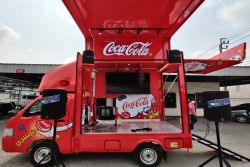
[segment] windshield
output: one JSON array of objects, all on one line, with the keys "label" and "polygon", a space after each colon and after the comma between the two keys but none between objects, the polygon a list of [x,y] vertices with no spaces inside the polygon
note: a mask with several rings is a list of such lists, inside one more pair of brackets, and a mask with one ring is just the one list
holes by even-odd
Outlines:
[{"label": "windshield", "polygon": [[25,111],[24,115],[25,117],[29,116],[40,115],[41,111],[41,109],[42,103],[40,99],[39,101],[32,106],[28,109]]}]

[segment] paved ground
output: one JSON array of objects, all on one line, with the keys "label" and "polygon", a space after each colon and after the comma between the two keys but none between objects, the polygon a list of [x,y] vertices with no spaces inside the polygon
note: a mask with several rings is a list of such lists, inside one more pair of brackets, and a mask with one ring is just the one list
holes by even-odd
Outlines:
[{"label": "paved ground", "polygon": [[[69,155],[63,157],[65,165],[68,167],[75,167],[79,166],[90,167],[104,167],[108,166],[121,167],[134,167],[138,166],[130,154],[112,153],[114,154],[91,154]],[[221,138],[223,146],[246,156],[250,158],[250,124],[226,123],[228,124],[221,124]],[[208,148],[199,144],[194,141],[194,148],[188,152],[185,150],[177,150],[169,152],[167,162],[163,159],[159,167],[167,166],[176,167],[186,166],[184,167],[193,167],[197,166],[212,156],[214,152]],[[7,153],[3,152],[0,145],[0,166],[7,167],[11,167],[22,166],[27,167],[32,166],[29,161],[28,155],[24,154],[19,154]],[[200,118],[195,127],[194,133],[204,136],[206,131],[205,120]],[[233,160],[229,160],[230,164],[234,167],[250,167],[250,162],[242,162]],[[207,138],[215,141],[215,133],[213,123],[211,123],[210,132]],[[0,116],[0,137],[3,133],[4,124],[7,119]],[[218,159],[212,161],[207,167],[218,167]]]}]

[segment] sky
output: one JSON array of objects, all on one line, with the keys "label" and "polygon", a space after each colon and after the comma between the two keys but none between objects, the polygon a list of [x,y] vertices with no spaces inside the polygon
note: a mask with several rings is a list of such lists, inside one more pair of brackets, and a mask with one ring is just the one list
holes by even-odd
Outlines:
[{"label": "sky", "polygon": [[[84,51],[84,42],[82,34],[66,9],[61,0],[0,0],[0,63],[21,63],[58,64],[70,62],[76,58],[76,51]],[[213,56],[218,50],[219,38],[226,37],[230,43],[229,47],[232,47],[244,41],[250,43],[250,0],[206,0],[190,18],[177,32],[171,40],[172,48],[178,49],[183,51],[186,58],[207,58]],[[250,65],[250,58],[248,59],[242,65]]]}]

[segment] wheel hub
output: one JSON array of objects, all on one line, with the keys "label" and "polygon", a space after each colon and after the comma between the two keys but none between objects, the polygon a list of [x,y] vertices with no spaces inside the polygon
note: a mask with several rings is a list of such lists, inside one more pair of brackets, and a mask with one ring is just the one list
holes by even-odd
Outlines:
[{"label": "wheel hub", "polygon": [[[34,154],[34,159],[38,164],[42,159],[43,161],[39,164],[44,164],[50,161],[51,160],[51,156],[49,156],[51,155],[47,156],[50,152],[51,150],[49,148],[45,147],[40,147],[42,148],[37,149]],[[45,159],[43,158],[46,157]]]},{"label": "wheel hub", "polygon": [[157,155],[156,151],[150,148],[146,148],[142,150],[140,154],[140,158],[143,163],[146,164],[150,165],[151,164],[155,163],[157,159]]},{"label": "wheel hub", "polygon": [[239,122],[243,123],[246,122],[246,118],[242,116],[240,116],[237,118]]}]

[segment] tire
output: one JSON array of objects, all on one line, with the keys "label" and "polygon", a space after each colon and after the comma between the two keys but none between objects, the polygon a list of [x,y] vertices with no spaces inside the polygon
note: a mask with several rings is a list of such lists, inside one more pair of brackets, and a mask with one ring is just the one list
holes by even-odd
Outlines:
[{"label": "tire", "polygon": [[57,147],[53,146],[53,143],[49,142],[42,142],[37,144],[36,144],[31,148],[30,153],[30,161],[35,165],[33,166],[40,167],[44,167],[51,166],[53,163],[53,159],[52,155],[50,155],[46,158],[39,164],[40,161],[48,154],[52,151],[55,151],[57,154],[58,152],[55,148]]},{"label": "tire", "polygon": [[160,146],[150,143],[145,143],[145,144],[138,146],[138,147],[135,152],[135,156],[134,154],[136,160],[141,167],[155,167],[159,165],[163,156],[163,153],[160,147]]},{"label": "tire", "polygon": [[236,121],[239,123],[246,123],[247,121],[247,117],[242,115],[238,115],[236,118]]}]

